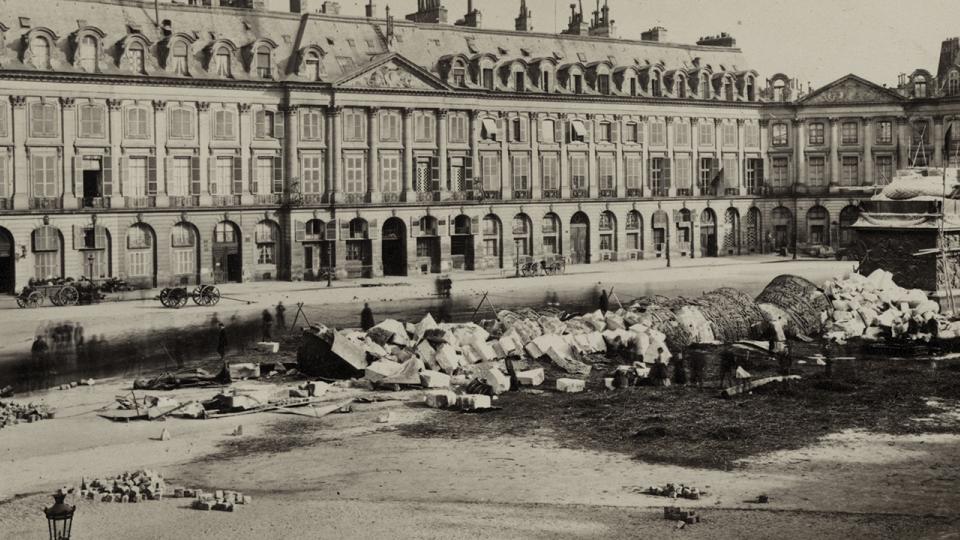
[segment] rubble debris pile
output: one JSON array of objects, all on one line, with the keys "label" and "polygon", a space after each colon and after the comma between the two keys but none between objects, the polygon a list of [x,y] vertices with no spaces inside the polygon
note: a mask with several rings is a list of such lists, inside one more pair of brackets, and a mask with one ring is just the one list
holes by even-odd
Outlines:
[{"label": "rubble debris pile", "polygon": [[813,336],[819,334],[822,323],[822,313],[830,314],[833,308],[830,298],[813,283],[801,277],[790,275],[782,275],[773,279],[755,300],[768,321],[785,321],[784,329],[789,336]]},{"label": "rubble debris pile", "polygon": [[100,479],[96,478],[88,482],[85,477],[81,481],[79,495],[81,499],[98,502],[134,503],[146,501],[161,500],[166,490],[166,485],[162,476],[154,471],[146,469],[128,473],[124,473],[113,478]]},{"label": "rubble debris pile", "polygon": [[681,498],[693,500],[698,500],[702,497],[707,495],[706,492],[692,486],[687,486],[681,483],[669,483],[662,486],[650,486],[644,493],[649,495],[673,498]]},{"label": "rubble debris pile", "polygon": [[54,417],[54,410],[44,404],[39,404],[29,403],[25,405],[12,402],[5,403],[0,401],[0,429],[10,425],[14,425],[23,422],[30,423],[45,419],[49,419]]},{"label": "rubble debris pile", "polygon": [[233,512],[237,505],[248,505],[252,503],[252,497],[244,495],[240,492],[225,490],[216,490],[212,492],[198,489],[194,490],[188,489],[179,489],[174,492],[174,497],[193,498],[191,508],[195,510]]},{"label": "rubble debris pile", "polygon": [[928,341],[935,336],[943,339],[956,338],[960,333],[960,325],[950,322],[940,312],[939,303],[929,299],[926,293],[919,289],[906,289],[894,283],[892,273],[879,269],[866,276],[854,272],[847,277],[829,280],[824,287],[833,307],[825,317],[825,337],[839,341],[856,338],[872,341],[889,338]]}]

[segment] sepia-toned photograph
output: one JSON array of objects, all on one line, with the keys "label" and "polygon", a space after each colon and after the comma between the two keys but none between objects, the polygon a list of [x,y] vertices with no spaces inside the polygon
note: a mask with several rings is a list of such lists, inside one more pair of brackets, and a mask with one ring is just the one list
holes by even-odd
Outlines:
[{"label": "sepia-toned photograph", "polygon": [[538,539],[960,540],[960,2],[946,0],[0,0],[0,540]]}]

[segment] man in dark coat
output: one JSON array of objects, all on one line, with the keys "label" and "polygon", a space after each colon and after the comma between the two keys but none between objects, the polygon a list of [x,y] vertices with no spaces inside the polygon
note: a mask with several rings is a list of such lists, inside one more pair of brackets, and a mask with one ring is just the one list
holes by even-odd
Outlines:
[{"label": "man in dark coat", "polygon": [[264,309],[262,313],[262,341],[268,342],[272,340],[271,331],[273,320],[273,318],[268,309]]},{"label": "man in dark coat", "polygon": [[599,310],[605,315],[609,308],[609,298],[606,290],[602,290],[602,292],[599,298],[598,305],[599,303]]},{"label": "man in dark coat", "polygon": [[278,327],[282,330],[286,331],[285,314],[286,309],[281,300],[275,308],[276,314],[276,323]]},{"label": "man in dark coat", "polygon": [[225,364],[225,355],[228,345],[227,335],[225,327],[222,323],[218,323],[218,338],[217,351],[220,357],[221,361]]},{"label": "man in dark coat", "polygon": [[361,313],[361,327],[364,332],[368,330],[376,325],[372,311],[370,308],[368,303],[365,303],[363,309]]}]

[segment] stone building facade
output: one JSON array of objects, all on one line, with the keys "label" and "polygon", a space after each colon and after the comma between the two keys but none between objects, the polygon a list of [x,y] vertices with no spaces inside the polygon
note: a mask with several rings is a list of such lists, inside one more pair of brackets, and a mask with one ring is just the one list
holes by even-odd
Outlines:
[{"label": "stone building facade", "polygon": [[295,2],[298,13],[265,12],[260,1],[221,5],[163,5],[154,21],[154,3],[129,0],[0,0],[0,291],[13,292],[34,277],[118,276],[142,286],[273,279],[313,279],[330,267],[342,276],[378,276],[512,267],[518,257],[564,256],[571,265],[672,256],[717,256],[755,253],[794,243],[843,245],[859,201],[900,167],[954,160],[960,99],[956,40],[947,40],[937,76],[921,70],[903,78],[901,88],[887,89],[851,75],[810,93],[782,74],[761,82],[729,35],[704,38],[693,46],[666,42],[666,29],[654,28],[639,41],[617,39],[608,7],[588,19],[576,10],[562,35],[530,32],[532,14],[522,5],[516,31],[480,29],[480,8],[472,3],[465,17],[447,26],[442,3],[428,0],[407,22],[379,16],[372,1],[364,18],[342,14],[334,3]]}]

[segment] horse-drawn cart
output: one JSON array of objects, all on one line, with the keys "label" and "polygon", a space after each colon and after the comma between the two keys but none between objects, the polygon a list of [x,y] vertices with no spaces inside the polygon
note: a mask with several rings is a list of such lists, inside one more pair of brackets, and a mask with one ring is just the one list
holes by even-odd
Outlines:
[{"label": "horse-drawn cart", "polygon": [[161,292],[158,298],[164,307],[178,309],[184,306],[191,298],[195,304],[201,306],[212,306],[218,304],[222,296],[216,286],[199,284],[190,292],[184,287],[168,288],[164,288]]},{"label": "horse-drawn cart", "polygon": [[87,278],[83,277],[76,282],[72,278],[55,280],[45,282],[33,283],[23,288],[16,298],[17,305],[22,308],[37,308],[48,302],[54,306],[71,306],[81,304],[90,304],[97,303],[104,298],[98,285]]}]

